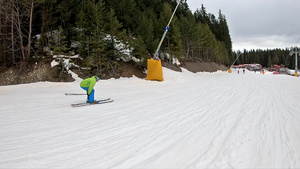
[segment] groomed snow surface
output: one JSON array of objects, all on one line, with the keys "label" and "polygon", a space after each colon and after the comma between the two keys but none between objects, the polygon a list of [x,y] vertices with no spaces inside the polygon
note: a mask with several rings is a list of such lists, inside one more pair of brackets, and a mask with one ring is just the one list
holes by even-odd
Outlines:
[{"label": "groomed snow surface", "polygon": [[266,169],[300,168],[300,78],[284,75],[263,74],[248,72],[239,74],[234,71],[230,74],[226,72],[205,73],[177,72],[164,68],[164,82],[148,81],[134,77],[99,81],[95,87],[97,99],[111,98],[115,99],[113,103],[75,108],[71,107],[72,103],[85,102],[87,96],[65,96],[65,93],[86,93],[79,87],[80,79],[76,76],[76,81],[71,83],[60,83],[44,82],[0,87],[0,168],[50,168],[57,169],[84,168],[104,169],[108,168],[119,169],[170,168],[174,169],[213,168],[257,168]]}]

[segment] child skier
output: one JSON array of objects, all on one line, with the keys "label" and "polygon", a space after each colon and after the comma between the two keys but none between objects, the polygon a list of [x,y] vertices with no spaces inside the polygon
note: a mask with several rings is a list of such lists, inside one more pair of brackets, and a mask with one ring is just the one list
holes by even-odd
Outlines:
[{"label": "child skier", "polygon": [[96,103],[95,99],[94,101],[94,96],[95,90],[93,89],[96,83],[97,82],[101,79],[100,78],[96,76],[93,76],[93,77],[85,79],[82,82],[81,80],[80,87],[83,89],[87,92],[87,102],[90,103]]}]

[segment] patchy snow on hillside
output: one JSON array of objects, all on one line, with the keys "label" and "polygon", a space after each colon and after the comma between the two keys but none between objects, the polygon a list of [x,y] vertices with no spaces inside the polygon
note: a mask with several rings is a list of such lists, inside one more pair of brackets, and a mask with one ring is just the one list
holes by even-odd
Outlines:
[{"label": "patchy snow on hillside", "polygon": [[105,168],[127,169],[138,168],[190,168],[300,168],[300,92],[299,88],[300,78],[284,75],[261,74],[249,72],[237,74],[234,70],[231,74],[226,72],[204,73],[191,73],[183,68],[183,72],[175,72],[163,67],[164,82],[148,81],[134,77],[117,79],[101,80],[95,86],[95,97],[99,99],[110,98],[114,100],[112,103],[75,108],[71,107],[71,103],[78,103],[86,101],[86,96],[65,96],[64,93],[86,93],[79,87],[80,79],[76,75],[76,82],[62,83],[42,82],[29,84],[6,86],[0,86],[0,168]]}]

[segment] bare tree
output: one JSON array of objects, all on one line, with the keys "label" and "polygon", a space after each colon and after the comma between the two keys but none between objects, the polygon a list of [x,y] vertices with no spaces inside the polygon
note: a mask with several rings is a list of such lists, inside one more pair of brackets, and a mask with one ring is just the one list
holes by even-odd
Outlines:
[{"label": "bare tree", "polygon": [[13,8],[14,0],[12,0],[11,5],[11,40],[12,54],[12,61],[14,65],[15,63],[15,61],[14,50],[15,52],[14,47],[14,17],[15,19],[14,14]]},{"label": "bare tree", "polygon": [[31,46],[32,40],[31,42],[32,32],[32,27],[33,15],[34,5],[35,1],[33,0],[31,0],[30,8],[30,12],[29,19],[30,17],[29,22],[29,28],[28,37],[27,52],[27,58],[31,57],[30,56]]},{"label": "bare tree", "polygon": [[[27,61],[30,57],[31,53],[32,35],[33,9],[34,11],[35,0],[0,0],[1,7],[0,13],[1,19],[0,17],[1,27],[0,25],[1,39],[0,37],[1,42],[5,42],[8,47],[6,54],[4,51],[3,55],[9,54],[11,57],[11,61],[14,65],[18,60]],[[11,35],[9,39],[5,39],[7,35]],[[4,25],[4,21],[6,23],[10,23],[10,25]],[[1,31],[5,29],[7,31]]]},{"label": "bare tree", "polygon": [[3,0],[0,0],[0,45],[1,43],[0,50],[0,64],[6,65],[5,49],[4,36],[4,29],[5,31],[4,27],[5,28],[4,24],[5,18],[2,16],[4,16],[3,12],[3,8],[4,2]]},{"label": "bare tree", "polygon": [[[15,0],[19,2],[15,3],[15,8],[14,13],[15,11],[15,26],[18,33],[19,37],[18,37],[23,61],[27,61],[28,60],[30,56],[31,46],[32,40],[31,42],[32,32],[32,23],[34,4],[35,0],[24,1],[20,0]],[[28,26],[27,28],[23,28],[22,25],[24,25]],[[27,44],[25,45],[24,40],[27,40]],[[25,22],[29,22],[30,23],[22,24]],[[21,31],[24,30],[25,30],[25,32]]]},{"label": "bare tree", "polygon": [[[1,52],[1,57],[2,55],[4,65],[6,65],[8,61],[11,65],[12,62],[13,64],[15,63],[14,42],[14,27],[13,20],[14,22],[14,17],[12,9],[13,4],[14,0],[8,1],[10,0],[0,0],[0,23],[1,21],[0,28],[0,34]],[[7,57],[7,55],[10,55],[10,57]]]}]

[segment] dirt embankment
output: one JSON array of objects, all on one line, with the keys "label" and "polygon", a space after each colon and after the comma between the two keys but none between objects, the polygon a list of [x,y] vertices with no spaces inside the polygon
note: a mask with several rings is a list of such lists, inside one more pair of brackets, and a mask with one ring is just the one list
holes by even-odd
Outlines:
[{"label": "dirt embankment", "polygon": [[58,66],[51,68],[51,67],[50,63],[31,63],[23,62],[9,68],[0,74],[0,86],[7,85],[12,85],[30,83],[42,81],[61,82],[70,82],[74,81],[70,74],[65,73],[60,70]]},{"label": "dirt embankment", "polygon": [[169,63],[163,62],[162,64],[163,66],[175,71],[180,71],[181,73],[181,67],[186,69],[194,73],[199,72],[214,72],[219,70],[223,71],[227,71],[229,69],[225,66],[220,64],[217,64],[213,62],[182,62],[180,66],[176,66]]},{"label": "dirt embankment", "polygon": [[[51,68],[50,63],[20,63],[15,66],[8,69],[3,72],[0,72],[0,86],[9,85],[13,85],[20,84],[37,82],[41,81],[60,82],[71,82],[75,80],[66,71],[62,71],[58,66]],[[180,66],[176,66],[166,62],[162,62],[163,67],[166,67],[172,70],[182,72],[181,67],[186,69],[192,72],[213,72],[219,70],[226,71],[228,68],[223,65],[218,64],[210,62],[201,62],[197,63],[189,62],[183,62]],[[113,74],[111,74],[107,77],[101,77],[104,78],[109,78],[113,77],[115,78],[136,76],[139,78],[145,78],[146,76],[145,72],[145,68],[141,67],[138,67],[132,63],[128,63],[122,62],[118,71]],[[83,78],[87,75],[82,74],[84,73],[78,69],[79,70],[72,70],[75,72],[81,77]]]}]

